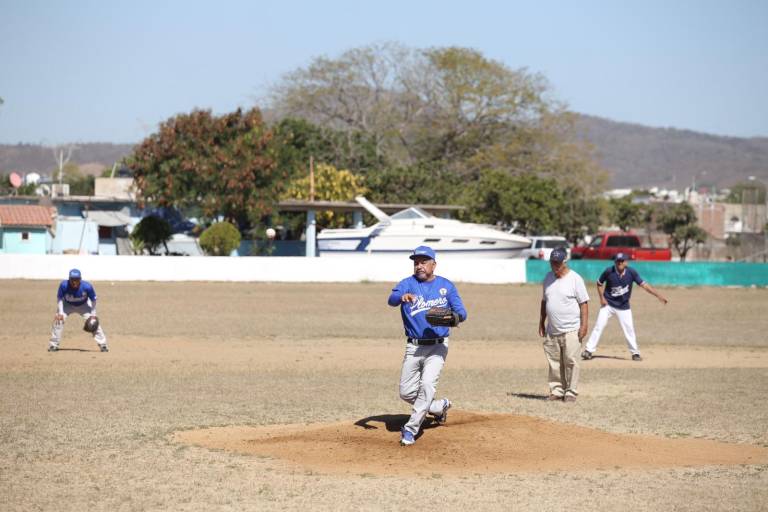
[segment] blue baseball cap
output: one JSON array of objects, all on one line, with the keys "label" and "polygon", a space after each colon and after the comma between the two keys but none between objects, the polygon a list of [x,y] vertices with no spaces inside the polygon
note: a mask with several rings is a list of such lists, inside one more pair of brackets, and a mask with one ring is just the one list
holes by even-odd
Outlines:
[{"label": "blue baseball cap", "polygon": [[619,252],[614,256],[614,260],[617,261],[625,261],[629,259],[625,253],[621,252]]},{"label": "blue baseball cap", "polygon": [[416,257],[421,256],[427,257],[433,260],[436,260],[436,256],[435,251],[431,248],[427,246],[418,246],[409,257],[410,259],[414,260]]},{"label": "blue baseball cap", "polygon": [[69,271],[69,279],[81,279],[81,274],[80,270],[77,269],[73,269]]},{"label": "blue baseball cap", "polygon": [[565,248],[561,247],[556,247],[558,248],[553,249],[550,255],[549,261],[553,262],[564,262],[567,258],[567,252]]}]

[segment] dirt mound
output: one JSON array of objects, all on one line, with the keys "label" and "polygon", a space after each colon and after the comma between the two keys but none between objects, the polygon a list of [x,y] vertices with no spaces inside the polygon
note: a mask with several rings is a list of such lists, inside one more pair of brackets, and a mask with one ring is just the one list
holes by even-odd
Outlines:
[{"label": "dirt mound", "polygon": [[448,424],[439,427],[428,419],[416,444],[408,447],[399,447],[399,431],[407,420],[407,415],[381,415],[343,423],[311,425],[279,425],[256,427],[231,426],[176,432],[172,437],[175,442],[247,454],[277,458],[310,470],[326,473],[376,474],[380,475],[504,473],[598,469],[649,468],[684,466],[758,464],[768,462],[768,449],[750,445],[738,445],[706,440],[681,440],[632,435],[622,435],[520,415],[452,411]]}]

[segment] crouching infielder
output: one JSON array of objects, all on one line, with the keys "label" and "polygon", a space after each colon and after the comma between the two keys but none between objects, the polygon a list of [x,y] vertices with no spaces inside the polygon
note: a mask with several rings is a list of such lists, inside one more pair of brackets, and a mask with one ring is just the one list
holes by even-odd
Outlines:
[{"label": "crouching infielder", "polygon": [[77,269],[72,269],[69,273],[68,279],[61,282],[58,288],[57,297],[57,310],[52,328],[50,342],[48,350],[52,352],[58,352],[66,318],[73,313],[80,314],[85,320],[84,331],[91,332],[101,352],[108,352],[107,339],[96,315],[96,304],[97,298],[94,288],[90,282],[81,280],[81,272]]}]

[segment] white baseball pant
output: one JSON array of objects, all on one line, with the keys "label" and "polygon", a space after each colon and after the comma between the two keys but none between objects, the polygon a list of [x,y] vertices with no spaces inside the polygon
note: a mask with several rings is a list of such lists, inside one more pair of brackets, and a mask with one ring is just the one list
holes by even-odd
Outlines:
[{"label": "white baseball pant", "polygon": [[[67,317],[74,313],[80,314],[84,319],[88,319],[93,314],[91,306],[86,302],[85,304],[77,306],[71,305],[65,302],[63,305],[64,313],[64,320],[58,321],[54,321],[52,328],[50,342],[50,346],[58,347],[60,343],[64,328],[64,323]],[[98,328],[93,335],[94,339],[99,346],[106,345],[107,341],[106,336],[100,324]]]},{"label": "white baseball pant", "polygon": [[618,319],[629,349],[632,354],[639,354],[640,352],[637,344],[631,309],[621,310],[608,305],[602,307],[599,311],[594,328],[584,349],[592,353],[596,351],[600,338],[607,323],[610,318],[615,315]]},{"label": "white baseball pant", "polygon": [[407,343],[401,374],[399,388],[400,398],[413,405],[411,417],[404,427],[416,437],[427,414],[442,415],[442,400],[434,400],[436,389],[441,371],[444,365],[448,350],[448,338],[445,338],[444,343],[440,344],[419,346]]}]

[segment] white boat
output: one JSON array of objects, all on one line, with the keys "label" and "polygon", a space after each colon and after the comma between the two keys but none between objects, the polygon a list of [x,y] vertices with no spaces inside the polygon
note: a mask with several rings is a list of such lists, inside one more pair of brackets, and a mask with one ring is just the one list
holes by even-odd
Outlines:
[{"label": "white boat", "polygon": [[410,254],[416,246],[425,245],[432,247],[438,254],[438,258],[449,256],[457,256],[491,258],[518,258],[521,251],[530,246],[530,239],[499,230],[487,225],[465,223],[457,220],[438,218],[417,207],[411,207],[389,216],[360,195],[355,200],[377,219],[377,223],[369,227],[337,229],[324,229],[317,236],[319,256],[397,255]]}]

